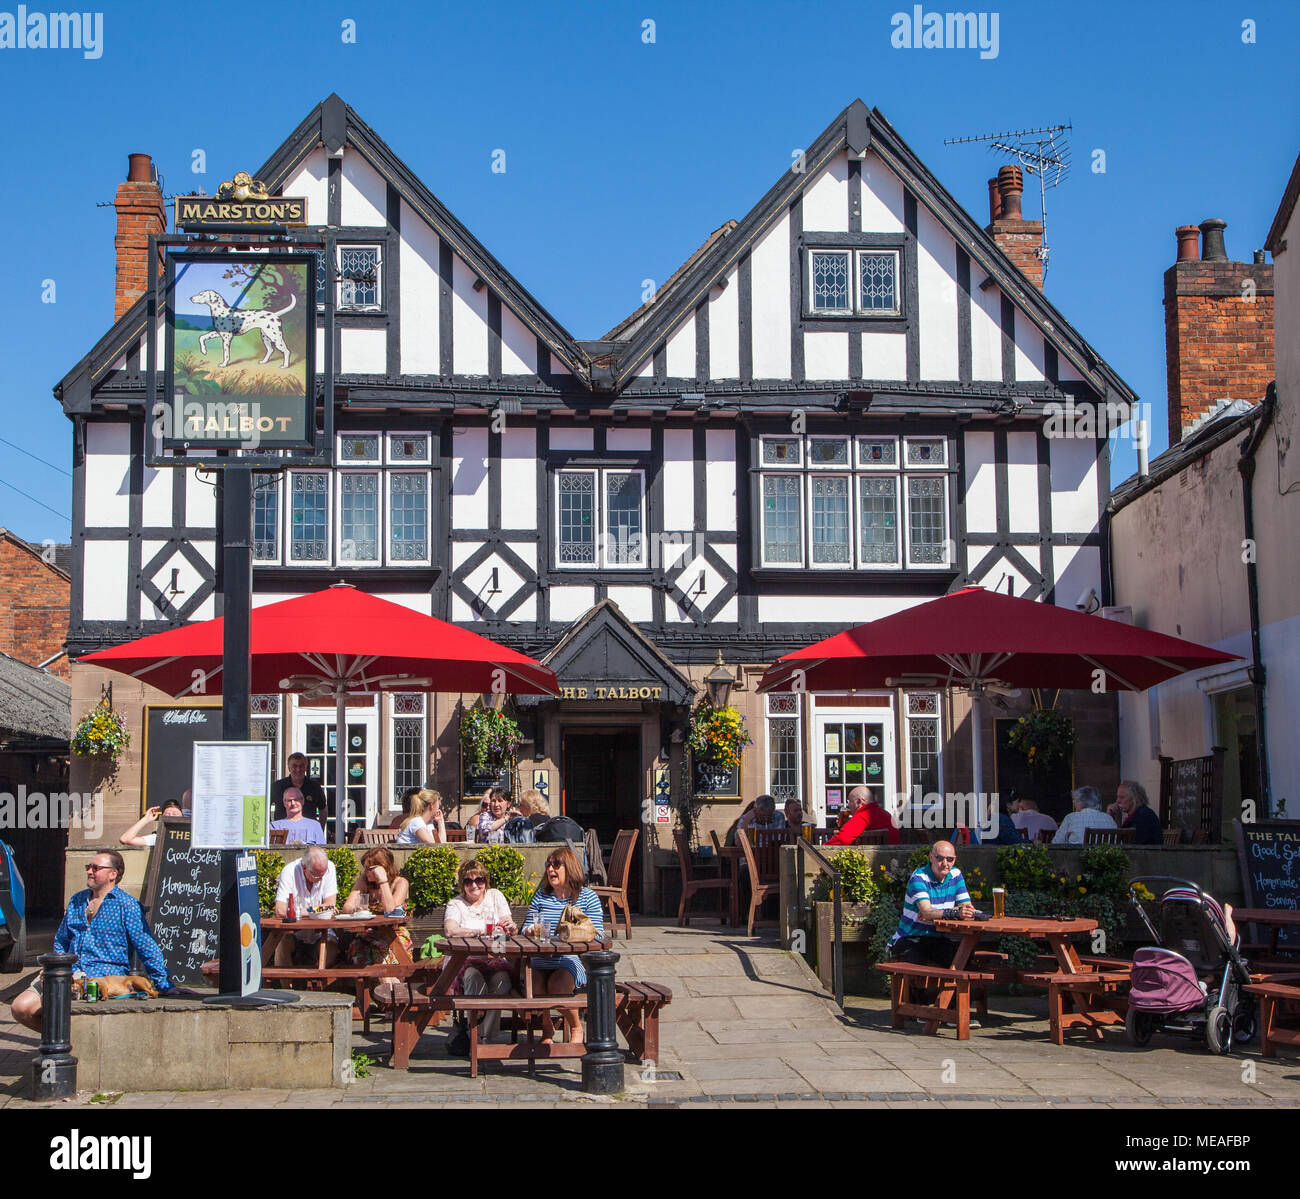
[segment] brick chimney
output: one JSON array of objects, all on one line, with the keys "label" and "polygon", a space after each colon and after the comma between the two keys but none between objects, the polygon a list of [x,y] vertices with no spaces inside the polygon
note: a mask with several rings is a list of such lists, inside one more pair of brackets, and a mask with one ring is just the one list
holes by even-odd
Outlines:
[{"label": "brick chimney", "polygon": [[[1169,444],[1179,443],[1196,420],[1226,400],[1260,401],[1274,374],[1274,295],[1273,266],[1264,262],[1263,251],[1256,252],[1253,263],[1229,261],[1224,242],[1225,221],[1209,218],[1198,226],[1188,225],[1176,228],[1177,260],[1164,274],[1168,392]],[[1202,243],[1197,254],[1197,231]]]},{"label": "brick chimney", "polygon": [[[150,156],[146,154],[130,154],[128,178],[118,186],[115,204],[117,214],[116,251],[116,284],[114,320],[118,319],[147,291],[149,284],[148,239],[150,234],[161,235],[166,232],[167,220],[161,187],[154,175]],[[161,275],[162,263],[161,256],[155,269]]]},{"label": "brick chimney", "polygon": [[1023,218],[1021,204],[1023,189],[1023,176],[1020,166],[1007,165],[1000,168],[996,179],[989,180],[990,222],[986,229],[999,247],[1035,287],[1041,291],[1043,268],[1038,253],[1042,246],[1043,228],[1041,221],[1030,221]]}]

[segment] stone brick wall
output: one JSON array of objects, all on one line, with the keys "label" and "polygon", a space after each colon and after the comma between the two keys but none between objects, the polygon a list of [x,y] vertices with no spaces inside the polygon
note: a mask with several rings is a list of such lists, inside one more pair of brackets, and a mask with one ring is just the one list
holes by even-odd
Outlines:
[{"label": "stone brick wall", "polygon": [[[70,583],[68,577],[44,561],[36,550],[0,530],[0,651],[30,665],[37,666],[61,651],[67,636]],[[65,657],[50,665],[49,672],[65,679],[69,678],[69,666]]]},{"label": "stone brick wall", "polygon": [[1168,426],[1171,446],[1183,438],[1193,422],[1224,400],[1237,399],[1259,402],[1274,374],[1274,297],[1272,264],[1191,260],[1175,263],[1164,275],[1168,385]]}]

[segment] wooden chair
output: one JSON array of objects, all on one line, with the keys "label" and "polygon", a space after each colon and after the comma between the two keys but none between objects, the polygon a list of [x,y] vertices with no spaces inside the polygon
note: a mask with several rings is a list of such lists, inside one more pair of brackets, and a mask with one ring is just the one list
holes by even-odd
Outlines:
[{"label": "wooden chair", "polygon": [[611,855],[608,874],[610,885],[592,887],[598,897],[606,901],[609,907],[611,936],[617,936],[617,907],[622,905],[625,934],[629,939],[631,935],[630,911],[627,893],[627,887],[632,861],[633,850],[639,837],[639,830],[619,830]]},{"label": "wooden chair", "polygon": [[759,841],[758,845],[753,844],[750,836],[738,835],[735,843],[742,850],[750,882],[750,896],[747,923],[747,935],[752,936],[756,916],[764,901],[770,897],[779,896],[778,864],[780,847],[784,842],[774,839],[781,834],[781,830],[747,830]]},{"label": "wooden chair", "polygon": [[859,837],[855,843],[857,845],[881,845],[888,844],[888,830],[884,829],[871,829],[866,831]]},{"label": "wooden chair", "polygon": [[1166,847],[1173,847],[1182,844],[1182,828],[1170,828],[1163,831],[1163,845]]},{"label": "wooden chair", "polygon": [[284,845],[287,843],[288,829],[271,829],[269,832],[269,845]]},{"label": "wooden chair", "polygon": [[396,843],[401,830],[389,828],[359,828],[353,833],[352,844],[369,845],[390,845]]},{"label": "wooden chair", "polygon": [[447,843],[465,843],[467,839],[466,829],[461,828],[447,828],[446,833]]},{"label": "wooden chair", "polygon": [[683,831],[675,830],[673,834],[681,875],[681,886],[682,892],[677,921],[678,926],[689,926],[689,901],[701,891],[715,890],[720,892],[720,913],[722,924],[726,924],[730,899],[731,877],[692,878],[689,846]]},{"label": "wooden chair", "polygon": [[1190,844],[1197,845],[1207,844],[1209,840],[1209,835],[1207,830],[1203,829],[1197,829],[1192,832]]},{"label": "wooden chair", "polygon": [[1111,844],[1121,845],[1133,843],[1136,831],[1134,828],[1122,829],[1087,828],[1085,832],[1084,845]]},{"label": "wooden chair", "polygon": [[1047,829],[1041,829],[1037,835],[1036,841],[1041,844],[1051,844],[1057,830]]}]

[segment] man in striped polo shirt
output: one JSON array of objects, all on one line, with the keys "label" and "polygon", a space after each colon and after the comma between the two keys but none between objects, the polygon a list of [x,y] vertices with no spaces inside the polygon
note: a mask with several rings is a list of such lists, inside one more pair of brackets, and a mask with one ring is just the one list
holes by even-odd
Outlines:
[{"label": "man in striped polo shirt", "polygon": [[928,864],[918,868],[909,879],[899,926],[888,946],[892,960],[944,967],[951,966],[959,942],[943,935],[931,926],[935,920],[957,915],[965,919],[971,918],[975,912],[961,872],[956,868],[955,847],[948,841],[938,841],[931,847]]}]

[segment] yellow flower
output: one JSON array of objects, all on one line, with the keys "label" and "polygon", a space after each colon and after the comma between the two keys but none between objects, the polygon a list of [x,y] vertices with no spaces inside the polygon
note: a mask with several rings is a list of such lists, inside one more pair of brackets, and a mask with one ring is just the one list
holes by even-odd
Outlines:
[{"label": "yellow flower", "polygon": [[1087,893],[1087,889],[1081,885],[1078,889],[1079,894],[1083,895]]}]

